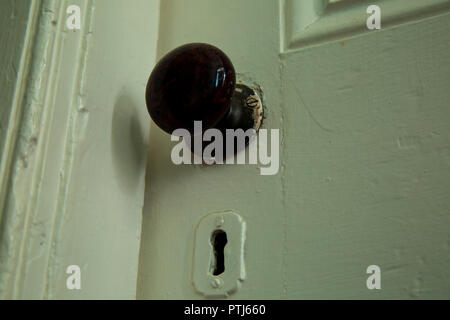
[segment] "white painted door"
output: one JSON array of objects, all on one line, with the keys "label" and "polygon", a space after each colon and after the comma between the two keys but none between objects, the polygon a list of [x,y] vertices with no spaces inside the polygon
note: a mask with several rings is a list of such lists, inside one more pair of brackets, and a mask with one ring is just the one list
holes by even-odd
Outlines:
[{"label": "white painted door", "polygon": [[[173,165],[170,157],[173,141],[152,123],[150,131],[137,298],[158,298],[195,299],[205,297],[194,288],[193,276],[199,263],[194,257],[197,226],[202,218],[213,212],[232,211],[240,215],[246,224],[244,255],[245,277],[230,298],[308,299],[313,298],[449,298],[450,286],[450,196],[450,114],[448,110],[450,99],[449,2],[422,0],[323,1],[269,0],[227,1],[195,0],[189,1],[161,1],[158,58],[179,45],[190,42],[206,42],[217,46],[228,54],[237,72],[256,81],[263,88],[266,114],[263,128],[280,130],[280,168],[276,175],[262,176],[256,165]],[[372,265],[380,266],[381,273],[381,289],[368,290],[366,269]],[[372,3],[381,8],[381,30],[368,30],[366,21],[372,13],[365,12]],[[225,274],[238,261],[225,260]]]}]

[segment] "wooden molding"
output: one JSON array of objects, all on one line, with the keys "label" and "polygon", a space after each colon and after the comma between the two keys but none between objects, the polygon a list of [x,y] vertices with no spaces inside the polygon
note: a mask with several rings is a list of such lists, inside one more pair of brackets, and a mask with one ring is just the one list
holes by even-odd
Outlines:
[{"label": "wooden molding", "polygon": [[[0,251],[1,273],[2,278],[0,292],[3,298],[45,297],[48,293],[49,285],[45,275],[51,272],[55,233],[64,211],[64,197],[70,174],[74,138],[73,129],[84,118],[76,116],[77,110],[82,103],[83,76],[86,65],[85,49],[87,45],[93,8],[92,0],[76,1],[86,12],[85,27],[68,42],[64,43],[68,32],[65,28],[66,1],[54,1],[44,0],[33,2],[27,37],[27,45],[24,51],[22,78],[16,96],[8,143],[9,159],[2,168],[2,177],[10,176],[2,186],[5,204],[0,236],[2,244]],[[54,144],[53,136],[64,136],[64,150],[59,158],[62,145]],[[54,121],[64,121],[69,118],[67,126],[54,126]],[[74,79],[69,84],[66,79]]]},{"label": "wooden molding", "polygon": [[366,24],[367,15],[366,8],[373,3],[381,7],[381,30],[401,24],[407,23],[446,13],[450,10],[450,1],[446,0],[343,0],[328,4],[323,0],[308,0],[304,1],[288,0],[280,0],[280,22],[281,38],[280,51],[284,53],[331,41],[338,41],[372,31],[367,29]]},{"label": "wooden molding", "polygon": [[[0,233],[0,298],[11,299],[134,299],[136,294],[142,212],[144,200],[147,135],[150,123],[144,101],[145,83],[155,62],[158,31],[159,1],[136,0],[132,6],[123,1],[69,0],[60,1],[43,0],[34,4],[34,20],[30,18],[29,23],[36,31],[29,34],[29,71],[23,78],[23,104],[18,97],[16,127],[11,133],[9,148],[11,155],[10,166],[2,168],[2,172],[11,176],[2,188],[5,198]],[[66,286],[67,268],[71,265],[79,265],[82,275],[82,290],[71,290]],[[69,30],[66,24],[68,5],[79,5],[81,13],[81,29]]]}]

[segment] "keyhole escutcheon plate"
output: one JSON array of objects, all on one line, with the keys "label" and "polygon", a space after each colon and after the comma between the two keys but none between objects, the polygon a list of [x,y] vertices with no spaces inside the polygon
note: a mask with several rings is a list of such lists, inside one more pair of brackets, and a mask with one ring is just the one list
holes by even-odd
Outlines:
[{"label": "keyhole escutcheon plate", "polygon": [[211,213],[202,218],[196,228],[193,263],[193,284],[196,291],[208,298],[214,298],[227,297],[238,290],[245,278],[244,249],[246,225],[242,217],[237,213],[230,211]]}]

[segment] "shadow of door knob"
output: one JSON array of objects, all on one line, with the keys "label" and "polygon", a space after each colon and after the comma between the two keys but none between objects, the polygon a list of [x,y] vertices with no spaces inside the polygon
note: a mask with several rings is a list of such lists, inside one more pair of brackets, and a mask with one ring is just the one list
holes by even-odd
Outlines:
[{"label": "shadow of door knob", "polygon": [[155,123],[162,129],[170,134],[176,129],[182,128],[187,129],[190,133],[194,133],[194,121],[202,121],[202,131],[215,127],[225,133],[225,129],[253,129],[258,130],[262,122],[263,112],[261,94],[257,88],[241,83],[236,84],[236,74],[233,66],[226,54],[216,47],[208,44],[200,43],[190,43],[177,48],[165,55],[156,65],[150,75],[146,89],[146,101],[148,112]]}]

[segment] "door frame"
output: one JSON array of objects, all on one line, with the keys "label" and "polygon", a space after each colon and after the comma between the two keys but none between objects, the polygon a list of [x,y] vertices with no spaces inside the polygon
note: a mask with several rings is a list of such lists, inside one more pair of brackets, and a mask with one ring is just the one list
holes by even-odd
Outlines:
[{"label": "door frame", "polygon": [[[140,223],[143,207],[145,170],[139,180],[138,197],[142,198],[142,203],[130,203],[132,226],[120,229],[116,235],[132,253],[133,261],[126,261],[112,248],[103,244],[112,237],[91,244],[91,253],[109,257],[110,275],[117,275],[117,282],[121,283],[123,290],[114,291],[107,279],[99,280],[98,284],[85,285],[79,293],[61,291],[65,285],[66,267],[61,261],[71,254],[58,247],[65,236],[63,229],[71,218],[69,212],[70,185],[74,183],[73,162],[85,152],[79,145],[84,136],[89,113],[98,110],[101,106],[92,105],[86,108],[88,85],[87,65],[92,48],[92,34],[106,28],[112,33],[123,31],[127,26],[117,22],[117,17],[104,18],[109,7],[121,6],[120,1],[102,2],[98,0],[33,0],[31,4],[23,49],[4,152],[0,165],[0,299],[106,298],[135,299],[140,237]],[[81,30],[68,30],[66,25],[68,5],[78,5],[82,13]],[[78,222],[77,231],[81,237],[92,224],[100,224],[94,215]],[[155,52],[149,53],[150,65],[155,62],[150,60],[156,58],[156,42],[158,21],[153,22],[151,29],[154,44],[149,45]],[[158,18],[159,0],[151,2],[153,17]],[[106,203],[97,203],[96,211],[111,210]],[[110,63],[136,63],[116,60]],[[102,226],[98,225],[99,238],[102,234]],[[111,221],[109,227],[123,222]],[[139,5],[130,14],[137,14]],[[115,172],[110,172],[111,179],[115,179]],[[145,163],[146,151],[141,154]],[[97,13],[102,17],[95,21]],[[87,172],[96,168],[85,168]],[[52,137],[61,137],[57,141]]]}]

